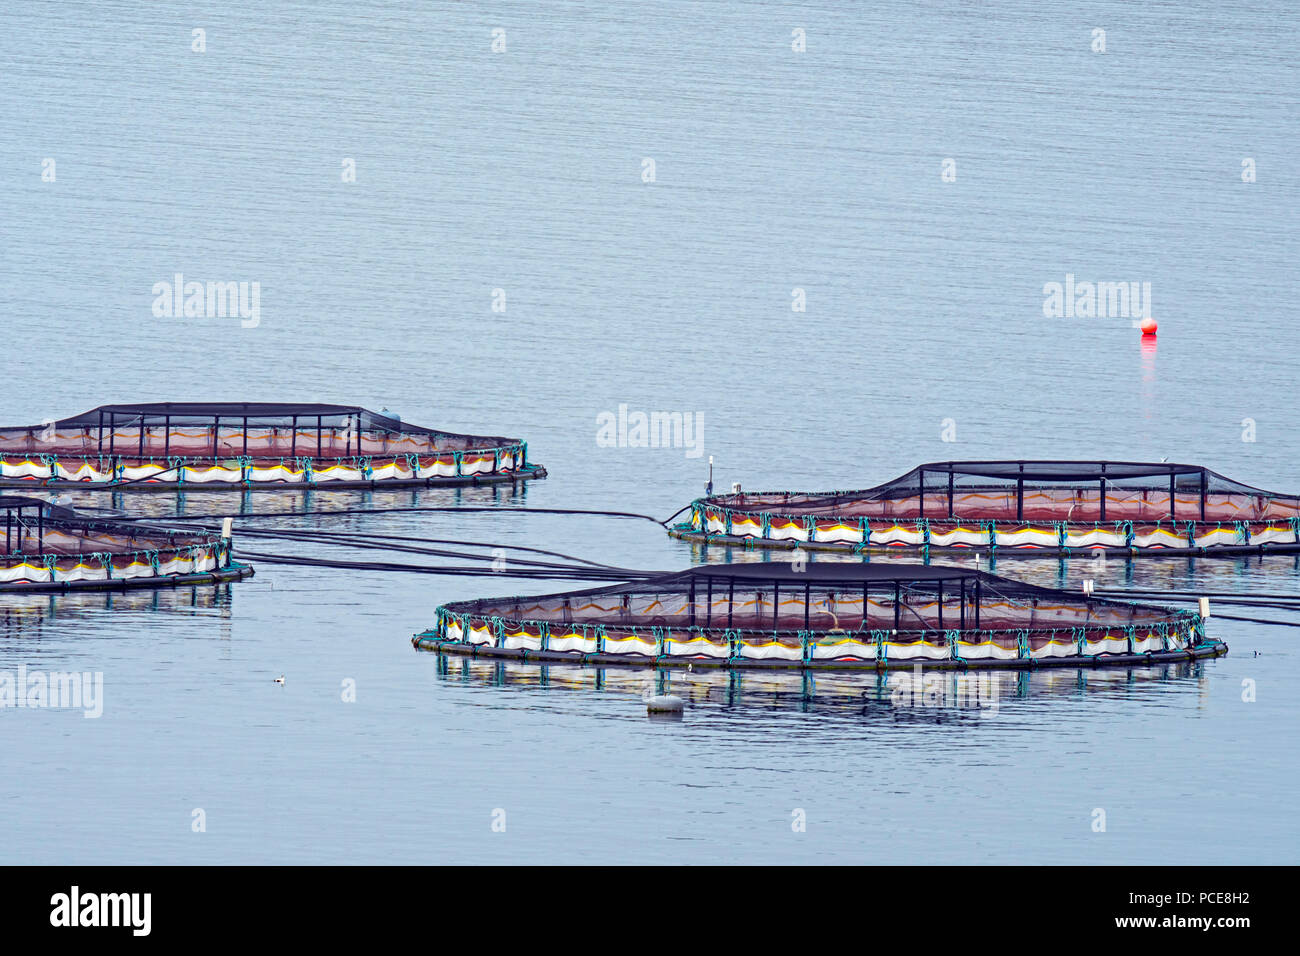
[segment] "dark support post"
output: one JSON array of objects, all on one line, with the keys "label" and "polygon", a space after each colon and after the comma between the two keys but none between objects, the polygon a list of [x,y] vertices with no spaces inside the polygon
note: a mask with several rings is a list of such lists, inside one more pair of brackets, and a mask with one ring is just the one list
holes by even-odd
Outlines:
[{"label": "dark support post", "polygon": [[44,528],[43,523],[44,505],[37,505],[38,553],[38,555],[44,555],[43,540]]},{"label": "dark support post", "polygon": [[980,579],[976,577],[975,586],[974,621],[977,631],[980,626],[981,583]]},{"label": "dark support post", "polygon": [[98,428],[97,451],[98,454],[102,454],[103,450],[103,440],[104,414],[101,408],[98,413]]},{"label": "dark support post", "polygon": [[869,615],[868,582],[864,581],[862,585],[862,620],[861,629],[866,630],[868,625]]},{"label": "dark support post", "polygon": [[214,427],[212,454],[214,461],[219,455],[219,425],[220,415],[214,416]]},{"label": "dark support post", "polygon": [[319,415],[317,417],[317,445],[316,458],[324,458],[322,441],[323,423],[323,417]]},{"label": "dark support post", "polygon": [[298,422],[298,416],[293,414],[291,421],[292,432],[291,441],[291,457],[296,457],[296,442]]},{"label": "dark support post", "polygon": [[244,415],[242,422],[243,436],[242,455],[247,458],[248,450],[248,416]]},{"label": "dark support post", "polygon": [[779,629],[779,580],[774,581],[773,610],[773,631]]},{"label": "dark support post", "polygon": [[109,414],[109,428],[110,440],[109,453],[110,457],[114,455],[115,443],[115,413],[111,412]]},{"label": "dark support post", "polygon": [[950,464],[948,479],[948,516],[950,519],[955,517],[954,506],[954,491],[955,477]]},{"label": "dark support post", "polygon": [[960,628],[965,631],[966,625],[966,593],[965,578],[960,578]]},{"label": "dark support post", "polygon": [[919,517],[925,518],[925,471],[922,467],[919,471]]},{"label": "dark support post", "polygon": [[1105,463],[1101,462],[1100,468],[1102,476],[1099,481],[1099,521],[1106,521],[1106,494]]},{"label": "dark support post", "polygon": [[1024,490],[1024,477],[1023,479],[1024,466],[1023,462],[1019,464],[1020,475],[1017,480],[1017,520],[1023,520]]},{"label": "dark support post", "polygon": [[1170,475],[1170,505],[1169,512],[1171,520],[1175,519],[1176,492],[1176,471],[1171,466]]},{"label": "dark support post", "polygon": [[938,626],[939,630],[943,630],[943,601],[944,599],[942,578],[937,583]]},{"label": "dark support post", "polygon": [[727,619],[727,627],[730,629],[733,623],[734,592],[735,581],[734,578],[728,578],[728,596]]},{"label": "dark support post", "polygon": [[804,631],[809,630],[810,614],[810,582],[805,582],[804,607]]},{"label": "dark support post", "polygon": [[713,581],[713,577],[710,575],[707,580],[706,605],[706,617],[705,626],[711,625],[711,620]]},{"label": "dark support post", "polygon": [[1200,474],[1200,519],[1202,522],[1206,521],[1207,489],[1208,482],[1207,479],[1207,470],[1202,468]]},{"label": "dark support post", "polygon": [[164,458],[170,457],[169,446],[170,448],[170,416],[169,414],[165,416],[164,423],[165,434],[164,439]]},{"label": "dark support post", "polygon": [[900,583],[896,581],[894,587],[894,629],[898,630],[900,626],[901,616],[901,590]]},{"label": "dark support post", "polygon": [[13,552],[11,541],[11,533],[12,511],[6,508],[5,517],[6,543],[6,554],[12,554]]},{"label": "dark support post", "polygon": [[689,600],[690,604],[689,613],[689,624],[693,627],[696,622],[696,581],[694,576],[692,576],[689,588]]}]

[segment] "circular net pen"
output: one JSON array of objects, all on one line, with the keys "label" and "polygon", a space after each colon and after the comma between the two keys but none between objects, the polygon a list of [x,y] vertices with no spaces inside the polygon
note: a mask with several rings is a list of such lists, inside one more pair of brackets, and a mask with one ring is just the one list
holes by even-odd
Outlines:
[{"label": "circular net pen", "polygon": [[1064,461],[955,461],[925,464],[892,481],[864,490],[821,493],[737,493],[704,497],[691,504],[689,518],[669,529],[672,535],[686,540],[739,545],[863,552],[909,549],[920,550],[970,549],[1018,554],[1105,552],[1141,555],[1228,554],[1300,551],[1300,496],[1269,492],[1236,482],[1201,466],[1172,463]]},{"label": "circular net pen", "polygon": [[36,498],[0,495],[0,525],[4,526],[0,557],[0,594],[15,592],[54,592],[164,587],[231,581],[251,576],[253,568],[231,560],[229,540],[217,534],[170,530],[90,517]]},{"label": "circular net pen", "polygon": [[1202,618],[1194,612],[1102,599],[1030,585],[978,571],[933,565],[809,564],[801,572],[782,562],[708,565],[615,586],[548,595],[457,602],[438,607],[435,627],[412,638],[416,647],[448,653],[543,662],[849,670],[921,665],[944,668],[1128,665],[1216,656],[1228,652],[1225,644],[1207,639]]},{"label": "circular net pen", "polygon": [[277,487],[281,488],[463,485],[544,478],[545,468],[527,461],[527,443],[518,439],[455,434],[417,426],[355,406],[275,404],[162,403],[139,405],[107,405],[74,417],[42,425],[0,429],[0,487],[75,487],[80,489],[149,490]]}]

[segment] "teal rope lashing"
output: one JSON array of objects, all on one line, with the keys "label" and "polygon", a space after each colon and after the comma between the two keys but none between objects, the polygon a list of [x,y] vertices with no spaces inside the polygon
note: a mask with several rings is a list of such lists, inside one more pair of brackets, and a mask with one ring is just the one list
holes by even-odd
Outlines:
[{"label": "teal rope lashing", "polygon": [[728,656],[727,661],[730,663],[740,659],[743,646],[743,637],[742,632],[738,629],[727,629],[724,636],[728,642]]},{"label": "teal rope lashing", "polygon": [[810,630],[798,630],[798,638],[800,642],[801,660],[805,664],[811,662],[811,653],[814,646],[814,632]]},{"label": "teal rope lashing", "polygon": [[966,663],[960,652],[960,631],[957,629],[947,629],[945,632],[946,641],[950,650],[950,658],[955,661]]}]

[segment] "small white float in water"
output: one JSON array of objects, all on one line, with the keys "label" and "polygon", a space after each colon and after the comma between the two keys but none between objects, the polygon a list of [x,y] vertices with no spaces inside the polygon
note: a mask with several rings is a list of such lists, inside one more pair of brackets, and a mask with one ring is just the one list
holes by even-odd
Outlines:
[{"label": "small white float in water", "polygon": [[648,713],[681,713],[684,709],[684,700],[680,697],[673,695],[656,695],[652,694],[650,686],[645,684],[641,698],[645,701]]}]

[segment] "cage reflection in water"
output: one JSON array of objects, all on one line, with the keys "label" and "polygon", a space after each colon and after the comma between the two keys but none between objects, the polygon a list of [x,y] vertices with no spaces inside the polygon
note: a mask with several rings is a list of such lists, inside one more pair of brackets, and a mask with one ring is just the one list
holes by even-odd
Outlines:
[{"label": "cage reflection in water", "polygon": [[435,627],[412,638],[417,647],[473,656],[603,664],[633,663],[698,667],[848,670],[908,666],[921,660],[931,667],[1029,668],[1033,667],[1121,665],[1192,659],[1226,654],[1227,646],[1206,636],[1204,620],[1195,612],[1098,598],[1031,585],[971,569],[938,565],[811,563],[800,566],[775,562],[703,566],[617,585],[565,593],[457,602],[437,608]]},{"label": "cage reflection in water", "polygon": [[[1129,697],[1157,684],[1184,683],[1193,689],[1206,677],[1204,661],[1184,661],[1123,667],[1003,671],[935,672],[922,666],[923,676],[912,669],[874,672],[866,674],[739,670],[659,668],[653,672],[655,693],[678,695],[693,707],[736,708],[859,715],[913,713],[930,719],[939,714],[985,717],[1019,701],[1087,696]],[[439,653],[436,670],[440,680],[522,694],[598,692],[639,699],[645,692],[648,674],[642,667],[533,663]]]}]

